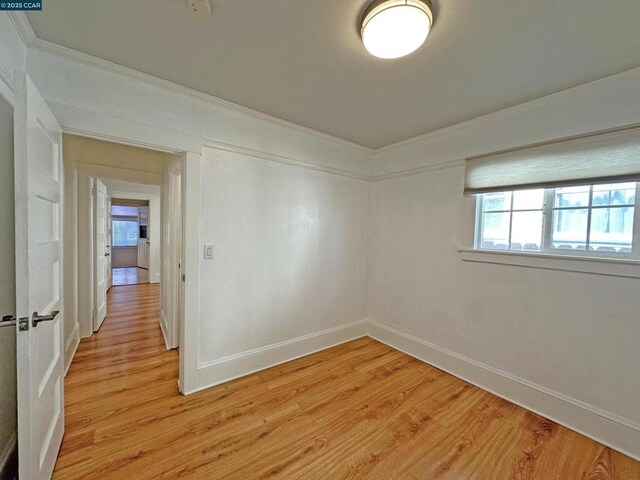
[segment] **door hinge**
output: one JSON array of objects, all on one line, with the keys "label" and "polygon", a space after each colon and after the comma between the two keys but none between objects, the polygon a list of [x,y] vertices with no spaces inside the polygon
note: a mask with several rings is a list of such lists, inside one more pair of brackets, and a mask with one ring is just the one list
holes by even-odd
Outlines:
[{"label": "door hinge", "polygon": [[182,276],[182,281],[185,282],[186,280],[186,276],[184,273]]}]

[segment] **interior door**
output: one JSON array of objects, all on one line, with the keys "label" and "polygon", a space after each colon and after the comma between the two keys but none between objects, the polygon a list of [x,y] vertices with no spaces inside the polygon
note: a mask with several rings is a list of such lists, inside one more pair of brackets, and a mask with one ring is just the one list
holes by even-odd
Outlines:
[{"label": "interior door", "polygon": [[142,268],[149,269],[149,250],[150,244],[149,215],[149,211],[148,207],[139,207],[139,227],[146,227],[146,234],[145,238],[139,238],[138,243],[138,266]]},{"label": "interior door", "polygon": [[106,241],[107,243],[105,252],[108,254],[106,259],[107,286],[107,292],[111,288],[113,279],[112,278],[112,255],[111,257],[112,249],[112,237],[113,239],[112,230],[111,205],[111,197],[107,195],[106,200]]},{"label": "interior door", "polygon": [[107,189],[104,183],[99,180],[95,180],[94,194],[94,257],[94,273],[95,277],[94,282],[94,299],[95,307],[94,323],[93,327],[94,331],[98,331],[106,316],[107,310],[108,270],[108,263],[107,259],[111,257],[107,246]]},{"label": "interior door", "polygon": [[62,242],[62,147],[60,126],[28,76],[22,72],[16,72],[15,81],[14,141],[15,149],[16,299],[19,318],[17,336],[17,357],[19,478],[24,479],[43,479],[51,477],[64,431],[63,367]]}]

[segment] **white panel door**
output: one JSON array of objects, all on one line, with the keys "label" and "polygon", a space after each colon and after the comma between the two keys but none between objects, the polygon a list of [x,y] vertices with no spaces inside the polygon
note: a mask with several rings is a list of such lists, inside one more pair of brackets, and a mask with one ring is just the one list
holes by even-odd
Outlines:
[{"label": "white panel door", "polygon": [[104,183],[96,179],[94,190],[94,255],[94,322],[93,326],[94,332],[99,330],[106,316],[107,312],[108,268],[109,263],[107,260],[110,256],[108,251],[107,232],[107,189]]},{"label": "white panel door", "polygon": [[139,226],[147,226],[147,231],[146,238],[138,238],[138,266],[142,268],[149,269],[150,263],[149,249],[150,245],[149,207],[139,207]]},{"label": "white panel door", "polygon": [[15,113],[14,117],[16,234],[16,295],[19,320],[17,337],[19,475],[21,479],[46,479],[51,477],[64,430],[63,367],[63,320],[62,309],[62,147],[60,126],[28,76],[22,72],[17,72],[15,80]]},{"label": "white panel door", "polygon": [[112,230],[111,205],[111,197],[107,196],[106,204],[107,208],[107,217],[106,221],[107,237],[106,239],[107,243],[106,247],[107,259],[106,271],[108,276],[107,279],[107,291],[112,285],[112,259],[111,255],[112,251],[112,237],[113,239]]}]

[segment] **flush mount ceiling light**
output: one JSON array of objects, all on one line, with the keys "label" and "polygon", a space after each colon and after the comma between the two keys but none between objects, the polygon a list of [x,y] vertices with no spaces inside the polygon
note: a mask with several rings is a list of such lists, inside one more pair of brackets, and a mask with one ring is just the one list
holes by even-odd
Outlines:
[{"label": "flush mount ceiling light", "polygon": [[431,5],[428,0],[376,0],[369,5],[363,14],[361,33],[362,39],[366,49],[374,56],[387,59],[402,57],[418,49],[425,41],[430,31],[433,21],[433,14]]}]

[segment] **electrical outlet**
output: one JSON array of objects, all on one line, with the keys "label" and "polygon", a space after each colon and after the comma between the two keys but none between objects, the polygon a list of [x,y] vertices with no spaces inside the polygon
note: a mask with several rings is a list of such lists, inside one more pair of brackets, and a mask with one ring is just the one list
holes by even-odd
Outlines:
[{"label": "electrical outlet", "polygon": [[214,259],[214,246],[211,244],[207,244],[209,245],[204,245],[204,259]]}]

